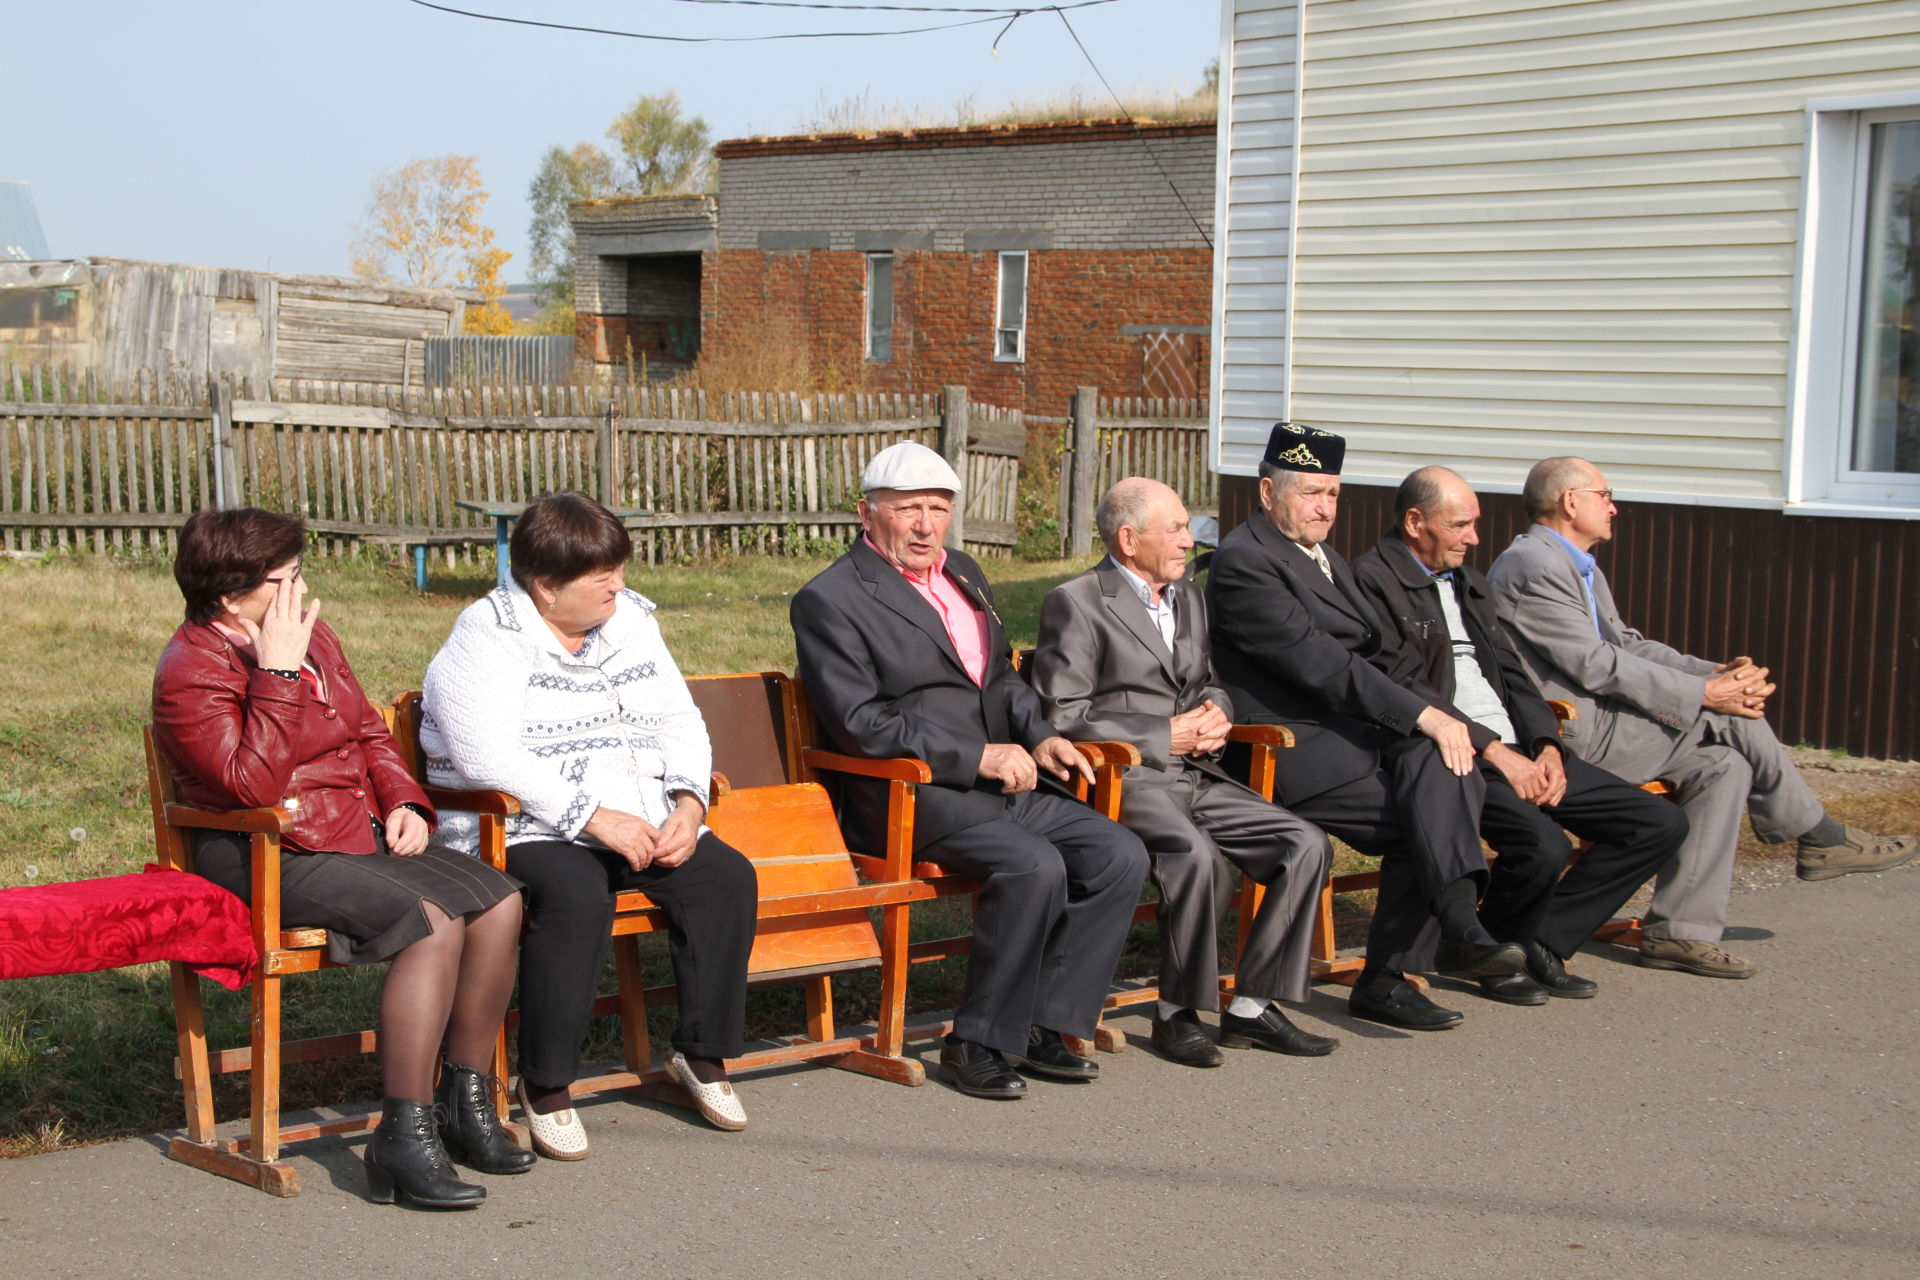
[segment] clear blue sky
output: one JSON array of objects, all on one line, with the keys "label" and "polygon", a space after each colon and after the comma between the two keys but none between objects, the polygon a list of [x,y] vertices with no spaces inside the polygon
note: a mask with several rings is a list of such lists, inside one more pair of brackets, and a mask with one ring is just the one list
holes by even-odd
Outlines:
[{"label": "clear blue sky", "polygon": [[[55,257],[117,256],[252,269],[346,274],[350,236],[374,172],[433,154],[477,154],[492,199],[486,215],[513,257],[505,278],[524,278],[527,185],[547,146],[602,139],[607,123],[641,94],[672,90],[722,138],[791,132],[822,105],[864,93],[874,104],[945,105],[969,96],[981,107],[1098,83],[1055,14],[1022,17],[989,53],[1001,23],[880,39],[812,39],[750,44],[668,44],[489,23],[431,11],[402,0],[63,0],[8,6],[0,25],[0,177],[28,180]],[[1220,45],[1218,0],[1121,0],[1068,15],[1123,100],[1144,91],[1192,90]],[[901,28],[962,20],[966,15],[839,13],[639,0],[448,0],[460,8],[558,22],[683,35]],[[908,4],[985,6],[994,0],[896,0]]]}]

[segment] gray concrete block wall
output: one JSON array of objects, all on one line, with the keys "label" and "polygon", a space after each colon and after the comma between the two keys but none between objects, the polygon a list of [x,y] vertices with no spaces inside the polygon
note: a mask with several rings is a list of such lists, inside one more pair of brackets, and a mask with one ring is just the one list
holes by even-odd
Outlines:
[{"label": "gray concrete block wall", "polygon": [[856,151],[724,157],[719,161],[719,242],[722,249],[761,249],[763,233],[825,232],[851,241],[856,234],[884,231],[932,232],[935,249],[961,251],[966,233],[1052,232],[1052,248],[1082,250],[1206,247],[1194,219],[1211,234],[1216,143],[1212,135],[1006,145],[948,146],[920,150]]}]

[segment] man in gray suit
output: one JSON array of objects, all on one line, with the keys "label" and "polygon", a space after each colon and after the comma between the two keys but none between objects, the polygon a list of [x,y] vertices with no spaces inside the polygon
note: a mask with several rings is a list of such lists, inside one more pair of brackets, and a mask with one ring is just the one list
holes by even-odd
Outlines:
[{"label": "man in gray suit", "polygon": [[1748,978],[1754,966],[1717,945],[1724,931],[1741,810],[1748,811],[1761,841],[1798,840],[1797,874],[1808,881],[1899,866],[1920,853],[1913,836],[1883,837],[1841,825],[1825,814],[1762,717],[1774,686],[1748,656],[1718,663],[1678,652],[1625,625],[1592,552],[1610,538],[1616,509],[1604,474],[1582,458],[1557,456],[1531,468],[1522,496],[1534,524],[1498,557],[1489,573],[1498,613],[1545,696],[1575,703],[1579,718],[1565,726],[1563,742],[1580,758],[1636,784],[1658,778],[1672,784],[1691,831],[1661,875],[1642,928],[1641,964],[1724,978]]},{"label": "man in gray suit", "polygon": [[1193,1067],[1219,1066],[1223,1058],[1196,1012],[1219,1010],[1217,922],[1230,900],[1232,884],[1222,853],[1267,890],[1249,928],[1237,972],[1236,997],[1221,1019],[1220,1044],[1306,1056],[1327,1055],[1338,1041],[1308,1033],[1290,1022],[1275,1000],[1307,998],[1313,908],[1330,862],[1331,845],[1324,833],[1231,779],[1216,763],[1230,726],[1232,706],[1213,672],[1205,596],[1181,582],[1192,541],[1185,507],[1174,489],[1138,476],[1116,483],[1095,514],[1108,555],[1100,564],[1050,591],[1042,607],[1039,639],[1029,674],[1050,719],[1071,740],[1124,740],[1139,748],[1144,762],[1125,771],[1120,820],[1145,841],[1159,890],[1162,955],[1152,1042],[1170,1060]]},{"label": "man in gray suit", "polygon": [[[861,532],[849,551],[798,591],[790,607],[800,673],[824,731],[837,751],[871,757],[916,756],[932,770],[933,781],[917,787],[913,839],[916,852],[980,883],[965,988],[941,1057],[942,1071],[958,1091],[983,1098],[1023,1097],[1026,1085],[1005,1060],[1012,1053],[1026,1073],[1069,1082],[1094,1080],[1099,1068],[1066,1048],[1062,1036],[1092,1037],[1149,863],[1138,837],[1050,786],[1052,779],[1091,775],[1084,758],[1047,720],[1038,698],[1010,666],[1010,646],[983,574],[970,556],[944,546],[962,483],[940,454],[908,441],[879,452],[862,475]],[[853,848],[875,848],[886,824],[888,783],[851,780],[840,790],[841,817]]]}]

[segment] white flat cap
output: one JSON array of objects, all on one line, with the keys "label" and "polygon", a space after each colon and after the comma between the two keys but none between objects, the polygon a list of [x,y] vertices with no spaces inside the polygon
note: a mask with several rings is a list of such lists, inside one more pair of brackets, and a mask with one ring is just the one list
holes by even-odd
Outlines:
[{"label": "white flat cap", "polygon": [[913,442],[901,442],[882,450],[873,457],[863,472],[861,483],[863,492],[887,489],[905,491],[930,490],[946,490],[958,497],[963,488],[960,478],[940,454],[924,445]]}]

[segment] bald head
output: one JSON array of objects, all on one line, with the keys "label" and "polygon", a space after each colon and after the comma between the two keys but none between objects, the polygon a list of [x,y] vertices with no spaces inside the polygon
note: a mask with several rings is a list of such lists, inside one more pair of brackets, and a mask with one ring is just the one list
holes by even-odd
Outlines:
[{"label": "bald head", "polygon": [[1530,518],[1543,523],[1559,510],[1563,497],[1569,490],[1580,487],[1600,487],[1604,482],[1598,479],[1600,473],[1592,464],[1575,455],[1547,458],[1534,465],[1528,473],[1522,491],[1523,503]]},{"label": "bald head", "polygon": [[1432,572],[1445,573],[1461,566],[1471,548],[1478,544],[1477,523],[1481,511],[1475,492],[1461,477],[1446,467],[1430,466],[1409,474],[1396,491],[1395,503],[1400,537],[1418,560]]},{"label": "bald head", "polygon": [[1611,537],[1613,517],[1618,513],[1604,474],[1591,463],[1579,457],[1568,456],[1545,459],[1531,468],[1523,488],[1523,502],[1532,520],[1553,530],[1581,549],[1589,551]]},{"label": "bald head", "polygon": [[1188,514],[1178,493],[1164,483],[1143,477],[1128,477],[1116,483],[1099,504],[1095,514],[1097,529],[1111,557],[1147,582],[1156,591],[1183,575],[1187,550],[1194,544],[1188,528]]}]

